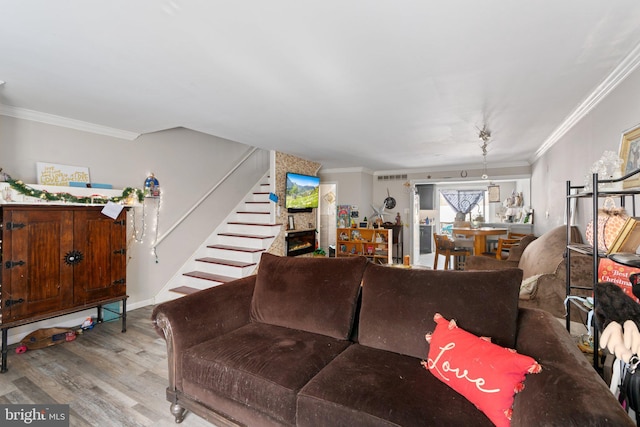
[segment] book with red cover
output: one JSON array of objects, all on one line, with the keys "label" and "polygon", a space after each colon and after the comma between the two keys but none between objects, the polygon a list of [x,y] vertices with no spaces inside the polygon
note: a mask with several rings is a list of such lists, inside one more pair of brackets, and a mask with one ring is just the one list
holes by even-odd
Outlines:
[{"label": "book with red cover", "polygon": [[599,260],[598,275],[598,281],[603,282],[611,282],[621,287],[626,295],[632,298],[636,302],[640,303],[640,299],[639,301],[632,292],[632,285],[629,280],[629,276],[634,273],[640,273],[640,268],[632,267],[617,263],[609,258],[602,258]]}]

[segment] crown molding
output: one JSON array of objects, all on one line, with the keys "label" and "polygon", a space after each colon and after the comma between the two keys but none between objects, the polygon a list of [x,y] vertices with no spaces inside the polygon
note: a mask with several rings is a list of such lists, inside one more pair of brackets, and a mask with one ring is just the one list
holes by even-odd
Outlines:
[{"label": "crown molding", "polygon": [[50,114],[27,109],[0,104],[0,115],[10,116],[11,117],[43,123],[68,128],[128,140],[136,140],[141,134],[99,125],[91,123],[59,116]]},{"label": "crown molding", "polygon": [[632,73],[640,64],[640,42],[595,89],[553,132],[544,142],[536,152],[530,163],[533,163],[543,155],[556,143],[572,128],[590,112],[594,109],[597,104],[609,95],[610,92],[614,89]]},{"label": "crown molding", "polygon": [[[454,172],[462,170],[483,170],[484,166],[483,164],[463,164],[459,165],[454,165],[431,167],[407,169],[381,170],[375,171],[373,176],[382,175],[409,174],[433,173],[436,172]],[[527,168],[532,167],[530,163],[523,161],[518,161],[514,162],[497,163],[486,166],[488,171],[509,168]]]},{"label": "crown molding", "polygon": [[372,175],[375,173],[371,170],[363,167],[359,167],[337,168],[333,168],[325,169],[321,167],[318,171],[318,173],[364,173]]}]

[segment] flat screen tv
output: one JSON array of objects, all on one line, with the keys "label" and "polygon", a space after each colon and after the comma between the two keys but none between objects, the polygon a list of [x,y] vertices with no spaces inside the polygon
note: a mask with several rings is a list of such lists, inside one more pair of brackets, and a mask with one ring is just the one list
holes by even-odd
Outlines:
[{"label": "flat screen tv", "polygon": [[294,173],[288,172],[286,176],[285,206],[289,212],[294,212],[309,211],[313,208],[318,208],[319,190],[320,178],[318,177]]}]

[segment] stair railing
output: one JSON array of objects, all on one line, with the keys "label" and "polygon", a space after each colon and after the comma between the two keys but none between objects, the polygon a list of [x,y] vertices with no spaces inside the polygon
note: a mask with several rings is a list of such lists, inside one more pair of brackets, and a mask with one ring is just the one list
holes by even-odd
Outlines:
[{"label": "stair railing", "polygon": [[253,147],[240,159],[236,165],[232,168],[206,193],[184,214],[166,231],[154,242],[153,246],[154,254],[157,247],[163,241],[183,222],[223,183],[247,160],[259,149],[257,147]]}]

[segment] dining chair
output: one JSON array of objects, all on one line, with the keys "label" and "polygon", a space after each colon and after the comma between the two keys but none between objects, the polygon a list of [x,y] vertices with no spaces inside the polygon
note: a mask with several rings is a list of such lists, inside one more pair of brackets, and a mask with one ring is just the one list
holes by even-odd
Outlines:
[{"label": "dining chair", "polygon": [[[500,238],[510,238],[509,234],[510,232],[509,230],[506,234],[500,235],[492,235],[486,237],[486,250],[482,255],[491,257],[495,257],[497,252],[497,248],[498,242]],[[505,225],[508,231],[510,226],[509,224],[505,224]]]},{"label": "dining chair", "polygon": [[531,235],[530,233],[519,233],[509,232],[508,237],[508,238],[517,239],[522,239],[523,237]]},{"label": "dining chair", "polygon": [[[474,236],[469,237],[462,234],[456,234],[452,232],[452,237],[454,241],[456,248],[465,248],[473,252],[474,242]],[[455,221],[453,224],[453,228],[471,228],[471,222],[467,221]]]},{"label": "dining chair", "polygon": [[498,241],[495,255],[496,259],[501,260],[508,258],[509,254],[511,248],[520,244],[521,238],[499,238]]},{"label": "dining chair", "polygon": [[471,250],[464,248],[457,248],[454,241],[449,238],[449,236],[443,234],[433,233],[435,245],[434,270],[438,268],[438,260],[440,255],[445,256],[444,269],[448,270],[450,266],[450,259],[452,262],[454,269],[459,270],[463,269],[464,261],[467,257],[471,256]]}]

